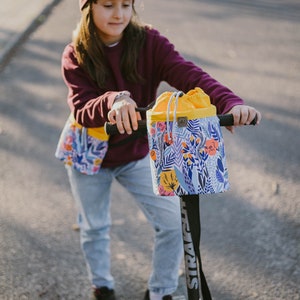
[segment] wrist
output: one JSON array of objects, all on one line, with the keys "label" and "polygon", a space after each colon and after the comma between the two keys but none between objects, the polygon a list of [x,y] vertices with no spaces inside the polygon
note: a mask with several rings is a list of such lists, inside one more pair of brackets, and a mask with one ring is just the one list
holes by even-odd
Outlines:
[{"label": "wrist", "polygon": [[131,95],[129,91],[123,90],[125,91],[121,91],[118,93],[117,94],[114,99],[114,103],[115,102],[120,99],[127,96],[130,97]]}]

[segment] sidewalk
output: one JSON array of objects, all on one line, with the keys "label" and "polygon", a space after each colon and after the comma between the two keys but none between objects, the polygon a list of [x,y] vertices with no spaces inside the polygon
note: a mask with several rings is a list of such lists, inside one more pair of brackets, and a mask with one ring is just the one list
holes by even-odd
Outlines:
[{"label": "sidewalk", "polygon": [[0,12],[1,16],[0,21],[0,68],[5,65],[10,56],[27,36],[32,33],[34,29],[42,23],[53,7],[62,0],[33,0],[29,1],[21,0],[1,0]]}]

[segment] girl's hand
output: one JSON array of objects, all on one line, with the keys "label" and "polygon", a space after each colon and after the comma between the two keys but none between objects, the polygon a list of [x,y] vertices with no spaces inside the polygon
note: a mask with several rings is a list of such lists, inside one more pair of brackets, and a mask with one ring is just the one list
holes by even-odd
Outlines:
[{"label": "girl's hand", "polygon": [[258,125],[260,123],[261,119],[261,113],[253,107],[245,105],[235,105],[229,112],[228,110],[228,114],[232,114],[234,118],[234,126],[230,126],[226,127],[231,133],[234,133],[234,127],[236,126],[249,125],[256,116],[257,118],[256,124]]},{"label": "girl's hand", "polygon": [[136,106],[137,108],[136,102],[132,99],[131,99],[129,95],[123,95],[123,96],[117,99],[114,103],[111,109],[108,114],[108,118],[111,123],[117,125],[118,130],[120,134],[124,134],[126,132],[127,134],[131,134],[133,130],[137,130],[138,128],[138,120],[142,120],[141,119],[140,113],[135,111]]}]

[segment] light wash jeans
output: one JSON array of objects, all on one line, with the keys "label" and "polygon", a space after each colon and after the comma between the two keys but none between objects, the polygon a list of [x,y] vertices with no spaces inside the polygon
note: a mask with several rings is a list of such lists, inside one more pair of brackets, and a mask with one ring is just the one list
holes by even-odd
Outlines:
[{"label": "light wash jeans", "polygon": [[115,178],[131,193],[155,231],[155,243],[152,261],[152,272],[148,281],[149,290],[153,292],[165,294],[171,294],[176,290],[178,283],[178,273],[183,253],[183,248],[179,197],[163,197],[155,196],[152,189],[152,183],[149,159],[149,155],[143,159],[115,168],[103,168],[97,175],[84,175],[68,166],[67,169],[71,185],[72,192],[79,211],[80,223],[81,244],[86,262],[88,271],[92,284],[97,287],[106,286],[110,288],[114,288],[114,280],[111,274],[110,247],[110,238],[109,233],[111,224],[110,207],[110,193],[112,181]]}]

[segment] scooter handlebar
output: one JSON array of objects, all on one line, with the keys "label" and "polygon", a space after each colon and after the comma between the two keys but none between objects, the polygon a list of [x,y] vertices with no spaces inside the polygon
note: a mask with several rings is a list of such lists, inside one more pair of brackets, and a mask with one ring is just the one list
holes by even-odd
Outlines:
[{"label": "scooter handlebar", "polygon": [[[234,122],[234,118],[232,114],[227,114],[223,115],[217,115],[220,121],[220,126],[233,126]],[[118,129],[116,125],[117,124],[112,124],[108,122],[106,122],[104,126],[106,134],[110,135],[114,135],[119,133]],[[135,132],[145,133],[146,134],[147,133],[147,129],[146,120],[141,120],[139,121],[138,122],[138,128]],[[257,115],[252,121],[250,124],[251,125],[256,125],[257,119]]]}]

